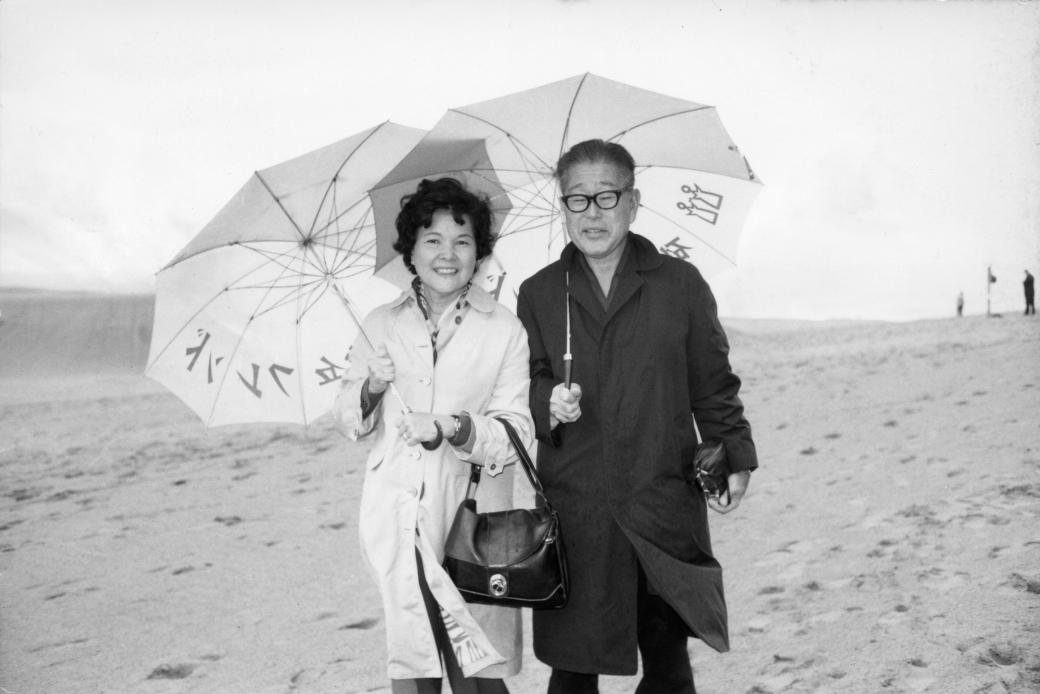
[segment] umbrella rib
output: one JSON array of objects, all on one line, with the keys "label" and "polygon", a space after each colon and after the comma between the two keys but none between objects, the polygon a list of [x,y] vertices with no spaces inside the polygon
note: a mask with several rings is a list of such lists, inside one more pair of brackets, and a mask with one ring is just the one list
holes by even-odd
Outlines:
[{"label": "umbrella rib", "polygon": [[274,256],[245,244],[236,244],[261,256],[265,260],[255,267],[246,271],[236,279],[228,283],[212,297],[203,303],[195,313],[190,316],[180,328],[175,331],[167,343],[158,353],[153,361],[148,365],[148,369],[152,368],[173,344],[176,339],[180,336],[187,326],[224,293],[236,289],[246,288],[239,285],[242,280],[271,263],[275,263],[284,266],[280,257],[296,251],[291,251]]},{"label": "umbrella rib", "polygon": [[237,289],[259,289],[261,288],[270,290],[279,289],[285,289],[290,290],[270,304],[256,312],[253,316],[260,316],[292,303],[298,301],[300,296],[307,293],[313,293],[313,288],[324,283],[323,278],[319,279],[311,279],[304,281],[307,276],[301,273],[297,277],[301,280],[295,284],[281,285],[274,284],[266,286],[260,285],[253,287],[241,287]]},{"label": "umbrella rib", "polygon": [[[761,186],[765,185],[759,179],[752,174],[748,179],[742,176],[735,176],[728,174],[691,167],[670,165],[649,164],[647,165],[637,166],[637,175],[643,171],[653,168],[662,169],[667,169],[679,171],[689,171],[734,179],[747,184],[752,184]],[[748,168],[750,173],[750,166]]]},{"label": "umbrella rib", "polygon": [[331,274],[337,278],[341,276],[341,272],[346,268],[359,267],[363,269],[367,269],[368,262],[362,263],[362,260],[367,261],[371,260],[371,264],[374,268],[375,260],[375,252],[374,254],[375,239],[367,242],[363,250],[355,250],[349,254],[342,254],[331,269]]},{"label": "umbrella rib", "polygon": [[613,141],[624,136],[633,130],[650,125],[659,121],[668,119],[691,113],[698,112],[704,110],[715,110],[715,107],[704,105],[699,107],[662,115],[634,124],[610,137],[604,139],[609,142]]},{"label": "umbrella rib", "polygon": [[337,222],[364,203],[365,199],[360,199],[341,212],[334,212],[323,225],[318,226],[316,223],[312,228],[311,234],[312,238],[325,234],[331,229],[335,229],[335,233],[339,233],[339,228],[335,226]]},{"label": "umbrella rib", "polygon": [[569,133],[570,124],[576,103],[586,80],[589,76],[587,72],[583,74],[579,83],[576,87],[566,116],[564,128],[557,154],[557,161],[562,157]]},{"label": "umbrella rib", "polygon": [[330,246],[341,252],[336,254],[330,266],[329,273],[337,278],[342,268],[356,264],[359,260],[371,258],[374,266],[375,257],[374,248],[376,244],[375,238],[362,240],[362,230],[372,226],[367,222],[370,211],[366,213],[365,218],[352,228],[345,231],[337,229],[333,235],[337,240],[345,234],[349,234],[350,244],[348,248],[341,248],[336,241]]},{"label": "umbrella rib", "polygon": [[[276,285],[269,285],[266,292],[260,297],[256,305],[258,310],[255,310],[250,316],[245,325],[239,333],[238,338],[228,357],[229,368],[224,371],[219,384],[211,406],[209,415],[206,421],[212,421],[217,405],[219,399],[224,389],[224,385],[231,371],[230,365],[238,351],[252,322],[257,315],[261,315],[272,309],[272,307],[260,312],[259,308]],[[283,274],[292,270],[282,264]],[[298,255],[298,259],[303,260]]]},{"label": "umbrella rib", "polygon": [[[248,243],[237,243],[240,247],[256,254],[264,258],[269,262],[282,266],[284,269],[288,269],[283,262],[283,258],[296,259],[302,259],[301,257],[293,254],[299,251],[300,245],[293,243],[291,251],[285,252],[272,253],[258,246],[254,246]],[[322,268],[313,264],[309,264],[315,273],[323,274]],[[249,272],[244,274],[242,278],[253,272],[258,270],[263,266],[259,266]],[[283,241],[275,243],[290,243]]]},{"label": "umbrella rib", "polygon": [[[321,236],[314,236],[323,240],[336,239],[332,244],[324,244],[328,247],[331,247],[343,253],[336,253],[333,262],[329,264],[336,267],[340,257],[349,259],[351,255],[367,255],[367,251],[358,251],[359,244],[364,242],[366,246],[374,245],[374,240],[370,242],[361,240],[363,230],[372,226],[369,220],[371,213],[370,205],[363,217],[351,227],[345,230],[341,228],[338,223],[341,216],[331,221],[329,225],[323,228]],[[349,235],[350,245],[346,248],[341,248],[338,243],[345,235]],[[336,274],[333,269],[332,274]]]},{"label": "umbrella rib", "polygon": [[[522,144],[519,140],[499,125],[478,116],[456,109],[449,109],[449,112],[461,115],[483,123],[494,129],[503,133],[511,142],[515,143],[515,146]],[[524,149],[537,161],[541,164],[549,169],[550,165],[542,160],[540,156],[530,148],[523,144]]]},{"label": "umbrella rib", "polygon": [[[320,289],[316,291],[312,288],[307,292],[303,291],[302,273],[300,277],[301,281],[296,294],[297,317],[296,340],[296,373],[298,386],[300,415],[303,422],[307,423],[306,399],[304,395],[304,371],[302,342],[303,338],[301,327],[303,319],[313,306],[317,304],[324,292]],[[316,251],[312,246],[308,249],[317,255]],[[321,284],[327,289],[327,282]],[[299,310],[302,303],[303,309]]]},{"label": "umbrella rib", "polygon": [[[334,188],[339,176],[343,169],[352,158],[375,134],[388,125],[389,121],[385,121],[373,129],[343,160],[332,177],[323,195],[321,202],[315,211],[315,215],[310,228],[312,234],[315,229],[317,222],[318,216],[329,194]],[[355,207],[352,204],[351,208]]]},{"label": "umbrella rib", "polygon": [[[550,224],[556,216],[556,207],[553,201],[544,195],[544,191],[549,187],[551,179],[542,180],[542,185],[532,192],[532,197],[524,202],[518,211],[510,215],[510,219],[527,219],[524,224],[500,233],[501,236],[507,236]],[[537,210],[539,214],[529,215],[523,213],[530,209]],[[536,204],[538,200],[546,202],[547,207],[540,207]]]},{"label": "umbrella rib", "polygon": [[694,237],[699,242],[736,268],[736,262],[721,251],[716,248],[699,235],[653,209],[640,204],[640,207],[672,224],[687,234]]},{"label": "umbrella rib", "polygon": [[301,242],[305,237],[304,233],[285,207],[284,206],[281,201],[258,171],[257,170],[254,174],[282,211],[300,236]]}]

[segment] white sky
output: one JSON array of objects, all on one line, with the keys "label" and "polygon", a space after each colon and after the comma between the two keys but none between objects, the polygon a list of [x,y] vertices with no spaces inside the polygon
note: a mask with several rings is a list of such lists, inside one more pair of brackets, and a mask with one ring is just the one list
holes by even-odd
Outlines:
[{"label": "white sky", "polygon": [[573,0],[374,1],[366,4],[327,1],[2,0],[0,9],[0,285],[152,292],[155,272],[197,233],[253,172],[388,120],[429,128],[445,110],[587,72],[716,107],[728,130],[765,184],[745,228],[737,268],[712,280],[723,316],[905,319],[951,315],[958,291],[964,291],[969,313],[985,312],[987,264],[999,279],[992,288],[994,310],[1021,310],[1023,268],[1040,275],[1040,1],[732,2]]}]

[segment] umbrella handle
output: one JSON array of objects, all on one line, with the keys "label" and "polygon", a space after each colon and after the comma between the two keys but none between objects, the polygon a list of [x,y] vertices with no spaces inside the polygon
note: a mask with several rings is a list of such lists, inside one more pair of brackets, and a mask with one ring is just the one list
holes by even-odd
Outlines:
[{"label": "umbrella handle", "polygon": [[570,306],[569,283],[569,271],[565,272],[566,290],[566,309],[566,348],[563,356],[565,376],[565,386],[569,391],[571,382],[572,353],[571,352],[571,323]]},{"label": "umbrella handle", "polygon": [[[368,344],[370,349],[374,351],[375,347],[365,330],[363,324],[349,299],[336,282],[331,284],[358,327],[359,333],[365,340]],[[394,383],[390,382],[388,385],[390,390],[400,403],[404,414],[410,414],[412,410],[403,398],[397,389]]]}]

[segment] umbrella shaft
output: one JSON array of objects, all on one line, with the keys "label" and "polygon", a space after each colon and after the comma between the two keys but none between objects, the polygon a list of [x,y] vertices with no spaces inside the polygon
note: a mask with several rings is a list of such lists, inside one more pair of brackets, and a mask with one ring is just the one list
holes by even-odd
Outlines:
[{"label": "umbrella shaft", "polygon": [[[360,334],[368,344],[370,348],[374,351],[375,347],[365,330],[362,322],[349,299],[336,282],[331,284],[356,324]],[[400,403],[404,413],[411,413],[412,409],[408,405],[395,387],[394,383],[390,382],[389,385],[390,390]]]}]

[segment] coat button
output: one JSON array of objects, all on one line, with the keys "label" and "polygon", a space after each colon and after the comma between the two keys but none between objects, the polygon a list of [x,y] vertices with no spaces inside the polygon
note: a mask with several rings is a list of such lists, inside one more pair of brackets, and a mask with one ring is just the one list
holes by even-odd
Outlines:
[{"label": "coat button", "polygon": [[416,450],[413,450],[410,455],[413,459],[418,460],[420,459],[421,455],[420,451]]},{"label": "coat button", "polygon": [[410,496],[414,497],[418,496],[418,491],[417,489],[413,487],[414,488],[410,488],[408,492]]},{"label": "coat button", "polygon": [[497,469],[497,465],[496,463],[492,463],[488,465],[489,469],[493,471]]},{"label": "coat button", "polygon": [[430,385],[431,381],[432,380],[428,377],[424,376],[419,379],[421,384],[425,386],[426,386]]}]

